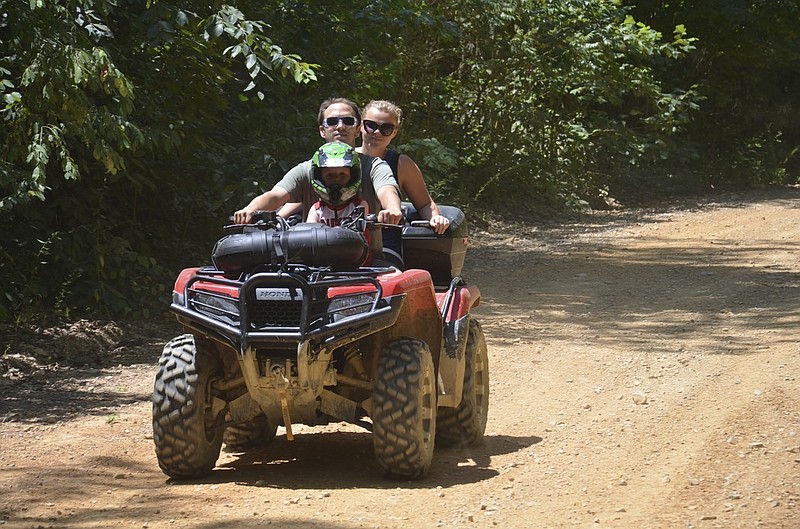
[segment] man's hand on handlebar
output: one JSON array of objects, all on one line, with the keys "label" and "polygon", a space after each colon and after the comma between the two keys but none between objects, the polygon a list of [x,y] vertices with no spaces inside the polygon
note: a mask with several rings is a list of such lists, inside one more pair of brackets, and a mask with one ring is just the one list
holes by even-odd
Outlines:
[{"label": "man's hand on handlebar", "polygon": [[254,211],[244,208],[243,209],[236,211],[232,217],[232,219],[235,224],[245,224],[249,223]]},{"label": "man's hand on handlebar", "polygon": [[387,209],[380,210],[377,216],[378,223],[393,224],[400,224],[403,219],[403,215],[400,209],[396,208],[391,208]]}]

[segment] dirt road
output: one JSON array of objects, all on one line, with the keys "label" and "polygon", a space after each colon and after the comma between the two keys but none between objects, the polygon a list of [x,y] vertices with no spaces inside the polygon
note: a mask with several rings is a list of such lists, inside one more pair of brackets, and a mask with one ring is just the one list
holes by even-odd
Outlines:
[{"label": "dirt road", "polygon": [[[301,527],[348,528],[507,527],[688,528],[741,527],[798,528],[800,519],[800,191],[788,190],[716,199],[694,205],[650,211],[592,214],[572,224],[475,233],[464,275],[481,286],[484,303],[476,310],[488,338],[491,376],[489,420],[484,444],[470,449],[437,450],[430,476],[421,482],[390,482],[378,476],[368,432],[342,424],[317,429],[296,427],[294,443],[279,437],[271,446],[247,456],[224,454],[210,479],[173,484],[158,469],[153,448],[149,402],[156,357],[166,336],[129,336],[130,331],[84,322],[84,341],[96,349],[89,358],[113,367],[56,369],[44,365],[19,367],[28,354],[43,353],[12,342],[5,350],[0,393],[0,524],[16,528],[190,527],[195,528]],[[63,337],[49,342],[53,348],[75,342]]]}]

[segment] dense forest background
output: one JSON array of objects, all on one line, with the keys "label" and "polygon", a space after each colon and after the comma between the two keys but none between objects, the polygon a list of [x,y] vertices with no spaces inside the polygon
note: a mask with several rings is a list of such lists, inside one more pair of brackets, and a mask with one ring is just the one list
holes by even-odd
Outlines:
[{"label": "dense forest background", "polygon": [[227,217],[320,145],[315,116],[322,100],[335,94],[363,103],[375,98],[394,100],[405,110],[397,147],[416,158],[437,201],[459,205],[473,214],[623,205],[664,196],[726,188],[797,183],[800,139],[800,0],[625,1],[621,0],[385,0],[245,1],[79,0],[0,0],[0,221],[0,321],[20,322],[42,313],[68,317],[84,314],[146,316],[165,310],[172,281],[180,267],[204,263]]}]

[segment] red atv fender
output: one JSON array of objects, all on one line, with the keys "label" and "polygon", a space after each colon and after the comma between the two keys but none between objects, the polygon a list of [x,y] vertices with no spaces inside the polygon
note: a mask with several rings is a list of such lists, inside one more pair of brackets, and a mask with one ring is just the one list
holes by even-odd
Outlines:
[{"label": "red atv fender", "polygon": [[[472,307],[479,305],[481,296],[477,285],[464,284],[460,277],[453,280],[449,289],[444,292],[435,292],[429,271],[420,269],[411,269],[404,272],[396,272],[379,276],[384,298],[403,296],[404,300],[395,328],[403,330],[403,335],[410,335],[424,340],[432,353],[438,381],[438,406],[456,407],[461,403],[465,366],[465,350],[469,329],[470,311]],[[365,287],[338,287],[329,291],[330,297],[365,290]],[[390,331],[383,336],[388,339],[401,338],[400,334]]]},{"label": "red atv fender", "polygon": [[465,368],[465,350],[469,334],[470,310],[480,304],[481,295],[477,285],[463,284],[460,278],[455,278],[447,292],[437,294],[437,302],[444,319],[443,329],[444,345],[439,363],[438,392],[438,407],[456,407],[461,403]]}]

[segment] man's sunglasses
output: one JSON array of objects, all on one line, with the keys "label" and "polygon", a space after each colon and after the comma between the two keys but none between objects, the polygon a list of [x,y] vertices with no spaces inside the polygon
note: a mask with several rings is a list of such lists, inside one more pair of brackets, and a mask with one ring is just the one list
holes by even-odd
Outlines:
[{"label": "man's sunglasses", "polygon": [[356,123],[356,118],[351,116],[332,116],[324,119],[324,124],[328,127],[335,127],[341,122],[344,126],[349,127],[353,127]]},{"label": "man's sunglasses", "polygon": [[366,132],[372,134],[378,131],[384,136],[387,137],[391,135],[394,131],[396,129],[396,125],[389,123],[385,123],[379,124],[374,121],[365,119],[363,122]]}]

